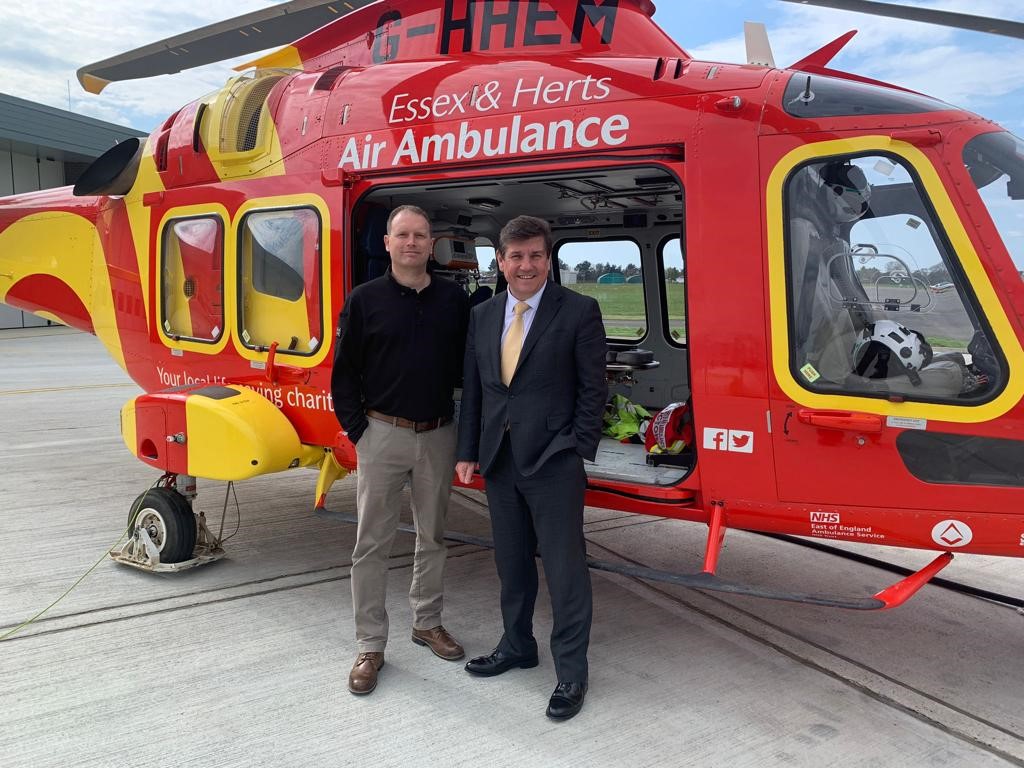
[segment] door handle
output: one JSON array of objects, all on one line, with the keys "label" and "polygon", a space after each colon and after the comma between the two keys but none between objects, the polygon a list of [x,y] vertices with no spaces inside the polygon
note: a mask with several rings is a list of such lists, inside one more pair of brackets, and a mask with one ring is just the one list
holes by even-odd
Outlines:
[{"label": "door handle", "polygon": [[821,411],[805,409],[800,409],[797,414],[799,421],[803,423],[821,428],[872,433],[880,433],[882,429],[882,417],[874,414],[845,411]]}]

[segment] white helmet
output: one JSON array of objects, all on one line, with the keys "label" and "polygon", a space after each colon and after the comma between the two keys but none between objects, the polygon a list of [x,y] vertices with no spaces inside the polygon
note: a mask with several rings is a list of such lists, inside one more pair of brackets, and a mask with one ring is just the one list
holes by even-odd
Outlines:
[{"label": "white helmet", "polygon": [[829,212],[837,222],[844,223],[855,221],[865,215],[870,207],[871,188],[862,169],[847,163],[829,163],[820,170],[824,198]]},{"label": "white helmet", "polygon": [[932,349],[921,334],[891,320],[880,320],[865,326],[856,340],[853,350],[853,362],[854,372],[867,378],[879,379],[902,375],[907,375],[915,387],[921,384],[919,372],[932,360]]}]

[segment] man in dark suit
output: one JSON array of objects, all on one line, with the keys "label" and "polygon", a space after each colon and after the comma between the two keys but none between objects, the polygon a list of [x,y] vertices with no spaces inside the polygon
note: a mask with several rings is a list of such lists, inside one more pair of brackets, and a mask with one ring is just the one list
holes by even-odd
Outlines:
[{"label": "man in dark suit", "polygon": [[467,338],[456,469],[461,481],[470,482],[477,462],[486,483],[500,584],[504,634],[492,654],[470,660],[465,667],[472,674],[493,676],[514,668],[533,668],[539,661],[531,622],[539,583],[534,554],[539,546],[553,609],[551,646],[558,682],[547,708],[548,717],[566,720],[581,709],[588,685],[587,653],[592,615],[591,587],[582,528],[585,484],[583,459],[595,459],[608,387],[605,382],[605,335],[598,302],[548,281],[551,264],[551,233],[546,221],[522,215],[509,222],[501,231],[497,259],[509,289],[473,309]]}]

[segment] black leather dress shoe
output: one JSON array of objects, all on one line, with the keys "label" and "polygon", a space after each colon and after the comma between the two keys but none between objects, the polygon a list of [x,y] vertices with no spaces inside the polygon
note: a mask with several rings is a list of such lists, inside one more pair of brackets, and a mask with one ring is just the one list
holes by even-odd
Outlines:
[{"label": "black leather dress shoe", "polygon": [[564,720],[573,717],[581,710],[588,687],[587,682],[580,683],[572,682],[560,682],[556,687],[550,698],[546,713],[549,718]]},{"label": "black leather dress shoe", "polygon": [[524,669],[536,667],[538,663],[537,655],[529,656],[513,656],[496,649],[490,655],[477,657],[470,660],[465,666],[467,672],[481,676],[495,676],[514,668],[520,668]]}]

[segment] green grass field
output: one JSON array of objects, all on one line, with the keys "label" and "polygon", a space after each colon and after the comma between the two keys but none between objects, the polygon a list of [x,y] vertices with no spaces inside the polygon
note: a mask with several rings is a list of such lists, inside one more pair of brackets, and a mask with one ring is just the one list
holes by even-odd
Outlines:
[{"label": "green grass field", "polygon": [[[593,297],[600,303],[604,320],[645,320],[643,289],[643,284],[612,284],[578,283],[565,286],[579,293]],[[667,284],[670,320],[684,320],[684,284]]]},{"label": "green grass field", "polygon": [[[595,298],[599,303],[608,336],[629,339],[641,337],[645,334],[647,320],[644,308],[643,284],[612,284],[578,283],[564,286],[574,291]],[[670,314],[670,322],[675,338],[681,341],[685,338],[684,284],[666,284]]]}]

